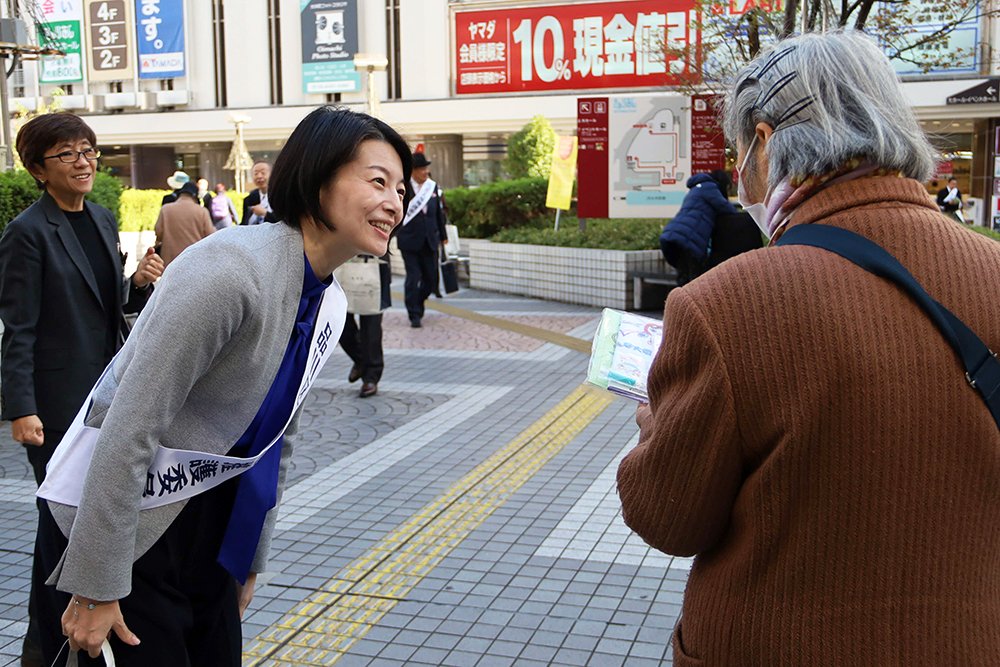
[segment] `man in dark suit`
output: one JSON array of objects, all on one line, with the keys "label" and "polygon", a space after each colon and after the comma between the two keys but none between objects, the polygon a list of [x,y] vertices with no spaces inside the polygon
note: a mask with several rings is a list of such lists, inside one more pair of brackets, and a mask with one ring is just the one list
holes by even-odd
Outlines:
[{"label": "man in dark suit", "polygon": [[251,174],[257,188],[249,193],[243,202],[243,213],[240,225],[251,225],[266,222],[279,222],[271,210],[268,199],[268,185],[271,172],[271,164],[265,161],[258,161],[253,166]]},{"label": "man in dark suit", "polygon": [[938,191],[936,201],[941,211],[947,216],[959,222],[965,222],[961,212],[963,205],[962,196],[958,186],[958,180],[952,177],[948,182],[947,186]]},{"label": "man in dark suit", "polygon": [[404,262],[406,275],[404,286],[405,303],[412,328],[419,328],[424,314],[424,301],[437,290],[440,246],[447,244],[446,219],[442,205],[441,192],[436,183],[429,178],[429,161],[422,152],[414,153],[411,185],[415,194],[397,234],[397,243]]}]

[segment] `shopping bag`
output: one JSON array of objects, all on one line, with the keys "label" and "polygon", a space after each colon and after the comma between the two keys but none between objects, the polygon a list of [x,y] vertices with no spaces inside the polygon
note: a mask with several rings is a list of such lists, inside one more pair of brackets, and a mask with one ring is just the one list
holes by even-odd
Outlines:
[{"label": "shopping bag", "polygon": [[346,295],[348,303],[347,309],[349,313],[357,315],[373,315],[381,313],[381,286],[379,268],[380,261],[373,258],[355,258],[335,269],[334,275]]},{"label": "shopping bag", "polygon": [[439,283],[444,289],[445,294],[452,294],[459,291],[457,268],[456,262],[448,257],[447,253],[443,247],[439,254],[440,279]]}]

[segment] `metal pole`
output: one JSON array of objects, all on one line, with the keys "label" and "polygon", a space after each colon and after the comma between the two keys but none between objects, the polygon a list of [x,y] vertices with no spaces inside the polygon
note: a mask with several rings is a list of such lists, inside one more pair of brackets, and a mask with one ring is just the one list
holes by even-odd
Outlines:
[{"label": "metal pole", "polygon": [[379,116],[377,93],[375,89],[375,68],[370,65],[367,69],[367,82],[368,104],[368,113],[373,117],[378,118]]},{"label": "metal pole", "polygon": [[7,60],[6,55],[0,55],[0,88],[0,120],[2,120],[2,136],[3,154],[3,163],[2,167],[4,171],[8,171],[12,169],[14,164],[12,147],[8,91]]},{"label": "metal pole", "polygon": [[[237,159],[236,180],[236,188],[238,193],[243,194],[244,192],[244,184],[245,180],[244,171],[242,167],[242,152]],[[238,147],[240,151],[244,145],[243,132],[243,121],[236,121],[237,133]]]},{"label": "metal pole", "polygon": [[555,231],[558,231],[559,227],[559,222],[561,211],[561,209],[556,209],[555,226]]}]

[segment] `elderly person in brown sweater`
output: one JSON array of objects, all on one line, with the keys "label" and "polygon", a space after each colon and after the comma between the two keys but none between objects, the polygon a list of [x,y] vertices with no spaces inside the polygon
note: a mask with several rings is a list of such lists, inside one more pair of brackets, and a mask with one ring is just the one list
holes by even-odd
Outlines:
[{"label": "elderly person in brown sweater", "polygon": [[199,202],[197,185],[186,182],[177,192],[178,196],[175,202],[166,204],[161,209],[155,227],[156,243],[165,266],[170,264],[185,248],[213,233],[215,229],[209,211]]},{"label": "elderly person in brown sweater", "polygon": [[[625,521],[650,545],[667,553],[695,557],[673,643],[675,665],[795,667],[993,665],[1000,659],[1000,431],[979,395],[966,382],[959,359],[925,313],[893,283],[819,247],[773,246],[741,255],[670,294],[666,305],[663,343],[649,376],[650,405],[639,409],[640,443],[620,464],[618,483]],[[873,42],[859,34],[826,34],[791,38],[758,57],[740,73],[726,100],[724,126],[739,155],[741,199],[771,239],[796,226],[817,223],[849,230],[874,241],[898,259],[934,298],[967,324],[992,350],[1000,350],[1000,245],[945,218],[920,184],[930,175],[935,156],[908,106],[889,62]]]}]

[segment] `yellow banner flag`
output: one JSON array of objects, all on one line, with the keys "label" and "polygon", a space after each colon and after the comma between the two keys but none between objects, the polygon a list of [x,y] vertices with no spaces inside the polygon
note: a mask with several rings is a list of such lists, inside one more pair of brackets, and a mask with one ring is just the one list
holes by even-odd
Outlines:
[{"label": "yellow banner flag", "polygon": [[553,149],[551,169],[547,194],[546,207],[567,210],[570,206],[578,152],[578,140],[576,136],[557,136]]}]

